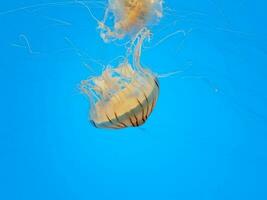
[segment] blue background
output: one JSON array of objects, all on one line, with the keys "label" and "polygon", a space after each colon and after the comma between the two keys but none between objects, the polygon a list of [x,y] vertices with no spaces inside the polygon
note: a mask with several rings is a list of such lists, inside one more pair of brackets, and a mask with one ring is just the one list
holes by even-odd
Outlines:
[{"label": "blue background", "polygon": [[[94,129],[88,121],[89,104],[78,88],[80,81],[91,75],[101,73],[102,67],[98,62],[108,65],[113,58],[124,54],[125,48],[117,44],[105,44],[100,38],[95,22],[84,7],[69,1],[61,2],[30,0],[26,1],[12,0],[0,2],[0,89],[1,93],[0,104],[0,199],[5,200],[57,199],[94,200],[110,199],[119,200],[145,200],[150,199],[183,200],[252,199],[267,200],[267,38],[267,3],[263,0],[250,1],[210,0],[190,0],[184,1],[166,0],[164,17],[160,23],[152,28],[154,34],[150,42],[144,45],[152,47],[145,48],[142,55],[142,63],[159,74],[182,70],[178,75],[160,79],[161,90],[159,100],[152,115],[143,127],[115,131]],[[90,2],[90,7],[95,16],[100,19],[103,15],[103,5]],[[177,30],[185,30],[187,35],[175,34],[154,47],[157,42]],[[26,6],[32,6],[27,9],[22,8]]]}]

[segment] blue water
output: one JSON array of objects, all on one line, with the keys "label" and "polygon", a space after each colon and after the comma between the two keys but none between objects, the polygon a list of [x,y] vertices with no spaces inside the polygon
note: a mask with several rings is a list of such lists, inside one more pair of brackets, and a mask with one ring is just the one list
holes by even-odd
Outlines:
[{"label": "blue water", "polygon": [[[102,68],[101,63],[106,65],[114,58],[125,53],[125,47],[114,44],[105,44],[100,38],[95,22],[83,6],[72,3],[56,3],[52,1],[29,0],[25,1],[12,0],[0,2],[0,87],[1,91],[0,112],[0,200],[46,200],[50,199],[93,200],[230,200],[267,200],[267,26],[266,1],[194,0],[181,1],[166,0],[164,17],[160,23],[152,28],[154,34],[151,41],[144,44],[152,48],[145,48],[142,55],[142,63],[158,74],[162,74],[178,70],[182,72],[174,76],[160,79],[160,93],[159,100],[153,113],[145,125],[140,128],[132,128],[116,131],[96,129],[88,122],[89,102],[79,91],[79,84],[81,80],[101,72]],[[103,16],[103,8],[97,4],[88,4],[97,19]],[[187,33],[168,35],[178,30],[183,30]],[[170,36],[160,44],[153,47],[160,39]]]}]

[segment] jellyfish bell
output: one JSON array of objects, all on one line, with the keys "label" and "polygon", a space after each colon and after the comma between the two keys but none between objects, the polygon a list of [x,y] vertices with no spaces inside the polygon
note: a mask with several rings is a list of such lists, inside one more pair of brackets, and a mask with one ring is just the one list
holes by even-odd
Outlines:
[{"label": "jellyfish bell", "polygon": [[108,42],[119,39],[123,39],[127,35],[134,35],[141,29],[150,24],[157,23],[162,16],[162,8],[163,0],[109,0],[108,6],[105,13],[103,20],[98,22],[99,27],[100,31],[100,35],[105,42]]},{"label": "jellyfish bell", "polygon": [[158,99],[159,91],[159,86],[157,77],[149,69],[143,68],[140,64],[140,56],[142,43],[145,37],[147,37],[148,30],[146,30],[139,35],[137,43],[134,48],[133,57],[133,64],[131,64],[126,60],[114,68],[109,66],[104,70],[100,76],[90,78],[82,82],[81,87],[82,91],[89,97],[91,103],[90,114],[90,120],[95,127],[102,128],[119,129],[129,127],[136,127],[144,124],[152,112]]},{"label": "jellyfish bell", "polygon": [[126,63],[116,69],[106,69],[100,77],[93,78],[92,81],[94,85],[89,89],[94,91],[98,96],[98,100],[91,104],[90,120],[97,128],[109,128],[116,129],[143,125],[153,110],[158,98],[159,91],[157,79],[147,70],[146,74],[134,71],[131,65]]}]

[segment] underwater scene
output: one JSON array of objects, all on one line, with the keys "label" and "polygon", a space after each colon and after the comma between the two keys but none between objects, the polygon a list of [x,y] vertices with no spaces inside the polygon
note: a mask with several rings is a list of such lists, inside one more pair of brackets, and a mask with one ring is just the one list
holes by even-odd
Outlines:
[{"label": "underwater scene", "polygon": [[0,199],[7,200],[159,200],[267,200],[267,75],[267,2],[262,0],[251,1],[209,0],[200,1],[194,0],[183,1],[179,0],[53,0],[12,0],[0,2],[0,87],[1,91],[0,110]]}]

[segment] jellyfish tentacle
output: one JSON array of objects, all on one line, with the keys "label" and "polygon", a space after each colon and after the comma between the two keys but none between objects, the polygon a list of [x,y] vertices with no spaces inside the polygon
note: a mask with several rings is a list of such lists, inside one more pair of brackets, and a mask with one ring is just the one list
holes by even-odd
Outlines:
[{"label": "jellyfish tentacle", "polygon": [[150,31],[148,29],[144,28],[144,29],[140,31],[143,31],[138,34],[140,34],[138,38],[137,39],[137,43],[134,50],[134,54],[132,55],[134,55],[133,62],[134,66],[135,66],[141,71],[143,71],[143,69],[140,63],[140,60],[142,48],[143,41],[148,37],[149,37]]},{"label": "jellyfish tentacle", "polygon": [[179,70],[176,71],[170,72],[169,73],[161,74],[157,75],[158,78],[168,78],[168,77],[176,75],[181,73],[185,71]]}]

